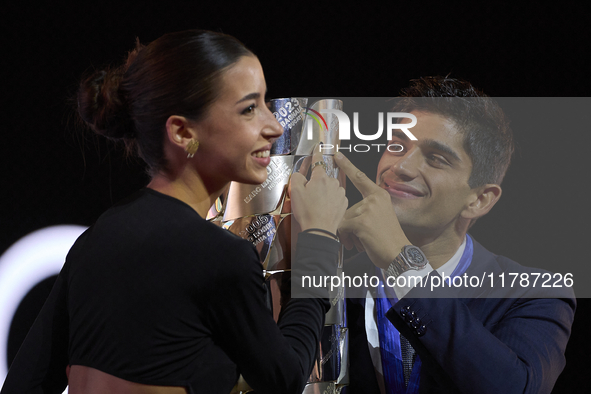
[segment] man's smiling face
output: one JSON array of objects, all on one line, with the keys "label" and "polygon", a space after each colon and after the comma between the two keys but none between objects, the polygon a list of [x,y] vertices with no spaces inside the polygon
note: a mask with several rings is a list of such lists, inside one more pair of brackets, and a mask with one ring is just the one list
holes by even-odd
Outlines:
[{"label": "man's smiling face", "polygon": [[391,144],[400,144],[403,148],[401,152],[393,152],[385,151],[378,165],[377,178],[376,183],[390,193],[393,205],[403,230],[420,233],[427,235],[437,235],[452,227],[474,194],[468,183],[472,168],[471,160],[463,147],[463,136],[456,128],[454,122],[436,114],[412,111],[417,118],[417,125],[411,129],[418,141],[410,141],[402,132],[394,133]]}]

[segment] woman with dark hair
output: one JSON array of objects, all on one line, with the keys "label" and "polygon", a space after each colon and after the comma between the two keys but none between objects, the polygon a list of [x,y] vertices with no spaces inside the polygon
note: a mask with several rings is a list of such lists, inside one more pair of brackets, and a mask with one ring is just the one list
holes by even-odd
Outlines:
[{"label": "woman with dark hair", "polygon": [[[310,373],[328,303],[324,298],[294,299],[285,306],[276,325],[267,306],[261,265],[254,245],[205,220],[207,211],[231,181],[260,185],[266,178],[270,147],[283,131],[265,104],[266,85],[259,60],[238,41],[227,35],[204,31],[187,31],[165,35],[144,48],[138,45],[122,67],[95,72],[81,83],[78,98],[79,115],[94,131],[110,139],[123,140],[129,150],[136,151],[147,164],[151,179],[148,186],[103,214],[74,244],[52,291],[9,371],[2,393],[60,393],[69,382],[69,393],[230,393],[240,374],[257,393],[300,393]],[[304,231],[299,235],[296,260],[304,266],[336,261],[340,244],[325,233],[335,233],[348,204],[343,189],[320,168],[314,170],[309,183],[298,173],[292,177],[292,203],[295,217]]]}]

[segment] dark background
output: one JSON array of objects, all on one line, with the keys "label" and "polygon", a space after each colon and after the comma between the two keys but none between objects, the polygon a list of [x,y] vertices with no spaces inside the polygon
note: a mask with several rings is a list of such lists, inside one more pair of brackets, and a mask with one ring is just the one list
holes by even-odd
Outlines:
[{"label": "dark background", "polygon": [[[442,74],[465,78],[495,97],[583,97],[589,94],[590,77],[588,13],[576,2],[545,5],[534,1],[515,4],[486,4],[391,2],[386,6],[364,1],[362,6],[343,7],[341,2],[328,3],[282,2],[263,4],[255,2],[201,4],[197,2],[104,2],[63,6],[56,2],[4,4],[0,7],[0,64],[2,72],[0,119],[2,179],[0,213],[0,253],[26,234],[47,226],[66,223],[91,225],[108,206],[148,183],[139,160],[124,157],[122,149],[105,143],[77,127],[69,101],[84,70],[120,61],[133,46],[136,37],[146,44],[167,32],[195,28],[215,30],[236,36],[258,55],[265,70],[270,97],[296,97],[393,96],[414,77]],[[488,217],[481,219],[470,233],[489,249],[530,266],[539,261],[562,261],[583,267],[588,264],[586,223],[591,219],[587,193],[589,189],[589,132],[587,107],[558,113],[543,111],[515,115],[514,128],[519,148],[505,182],[503,198]],[[591,301],[581,298],[567,354],[567,366],[556,386],[554,393],[585,392],[591,347],[587,338]],[[575,277],[575,282],[582,286],[587,278]],[[561,118],[578,121],[561,123]]]}]

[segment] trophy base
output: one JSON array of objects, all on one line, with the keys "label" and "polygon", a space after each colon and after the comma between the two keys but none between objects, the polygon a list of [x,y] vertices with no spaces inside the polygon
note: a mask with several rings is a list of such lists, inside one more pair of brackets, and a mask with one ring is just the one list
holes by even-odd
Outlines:
[{"label": "trophy base", "polygon": [[348,386],[336,384],[335,382],[317,382],[315,383],[309,383],[306,385],[302,394],[346,394],[347,391],[346,388]]}]

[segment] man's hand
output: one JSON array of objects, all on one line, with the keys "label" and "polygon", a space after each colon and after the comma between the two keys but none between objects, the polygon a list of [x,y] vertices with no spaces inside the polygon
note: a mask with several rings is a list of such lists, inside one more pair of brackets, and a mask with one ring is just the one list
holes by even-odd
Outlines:
[{"label": "man's hand", "polygon": [[354,245],[361,251],[365,250],[375,266],[386,269],[393,260],[400,252],[403,246],[411,244],[405,235],[400,225],[392,204],[390,194],[377,185],[351,163],[344,155],[337,153],[335,157],[337,164],[363,196],[363,200],[348,209],[339,228],[340,239],[349,250]]}]

